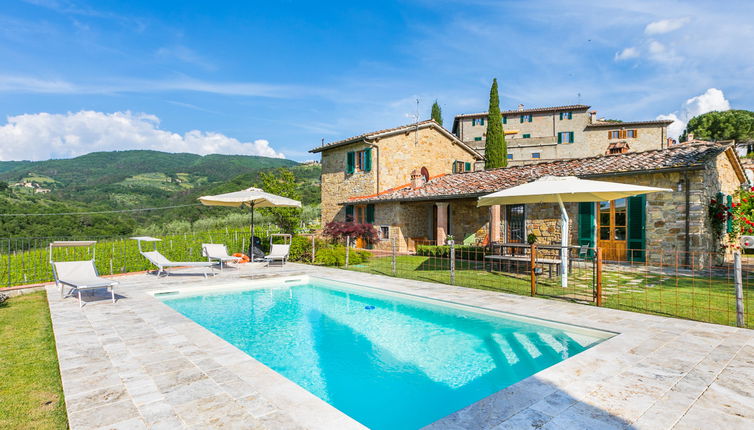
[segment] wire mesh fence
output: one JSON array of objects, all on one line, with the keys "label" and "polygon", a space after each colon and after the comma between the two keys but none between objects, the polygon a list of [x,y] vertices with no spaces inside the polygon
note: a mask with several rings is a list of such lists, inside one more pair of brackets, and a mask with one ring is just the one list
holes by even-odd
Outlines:
[{"label": "wire mesh fence", "polygon": [[[743,255],[740,271],[735,270],[732,255],[657,249],[647,250],[614,249],[608,246],[596,247],[574,246],[565,249],[565,259],[559,245],[498,244],[479,246],[437,244],[429,240],[415,241],[410,249],[401,248],[395,240],[383,241],[372,249],[354,249],[356,242],[336,243],[311,235],[293,237],[290,261],[338,267],[348,270],[499,292],[544,297],[612,308],[736,326],[740,318],[746,326],[754,329],[754,255]],[[96,264],[101,275],[135,272],[150,269],[149,262],[139,254],[136,241],[126,238],[61,237],[47,238],[0,239],[0,286],[12,286],[53,281],[47,246],[52,240],[98,240],[94,248],[54,248],[54,260],[91,259],[90,252],[96,252]],[[231,253],[247,251],[250,233],[245,229],[161,236],[156,248],[170,259],[177,261],[200,261],[202,243],[223,243]],[[273,226],[258,226],[255,232],[265,243],[270,235],[279,231]],[[737,274],[740,279],[740,300],[736,300]]]}]

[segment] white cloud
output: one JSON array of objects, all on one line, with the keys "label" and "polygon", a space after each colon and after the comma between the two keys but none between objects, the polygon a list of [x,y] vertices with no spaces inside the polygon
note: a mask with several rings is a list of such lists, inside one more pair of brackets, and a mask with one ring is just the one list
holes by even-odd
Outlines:
[{"label": "white cloud", "polygon": [[666,19],[652,22],[648,24],[645,28],[645,34],[649,35],[662,34],[671,32],[679,29],[689,22],[691,20],[685,16],[684,18],[672,19]]},{"label": "white cloud", "polygon": [[676,53],[673,49],[669,48],[664,44],[660,42],[654,40],[650,40],[648,46],[649,58],[657,62],[664,63],[677,63],[682,59]]},{"label": "white cloud", "polygon": [[37,160],[72,157],[95,151],[103,151],[133,149],[149,149],[170,152],[185,152],[201,154],[240,154],[284,158],[283,154],[274,150],[267,140],[259,139],[249,142],[243,142],[220,133],[192,130],[182,134],[159,129],[160,120],[157,116],[143,113],[120,112],[110,113],[91,111],[81,111],[76,113],[58,114],[42,113],[21,115],[8,117],[6,124],[0,126],[0,160]]},{"label": "white cloud", "polygon": [[634,47],[628,47],[617,53],[616,52],[615,59],[617,61],[621,61],[639,57],[639,51]]},{"label": "white cloud", "polygon": [[725,98],[724,94],[721,90],[714,88],[710,88],[702,94],[689,99],[682,105],[680,110],[672,113],[657,116],[657,119],[669,119],[674,121],[668,128],[668,135],[673,138],[677,139],[686,127],[686,125],[690,119],[696,116],[713,111],[725,111],[731,108],[729,101]]}]

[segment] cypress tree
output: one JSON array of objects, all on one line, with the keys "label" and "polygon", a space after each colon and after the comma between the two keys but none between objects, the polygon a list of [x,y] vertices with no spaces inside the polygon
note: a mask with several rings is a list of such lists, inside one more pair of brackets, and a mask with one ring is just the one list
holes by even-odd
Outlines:
[{"label": "cypress tree", "polygon": [[506,144],[499,104],[498,86],[495,78],[493,81],[490,93],[485,149],[485,168],[488,169],[507,166],[507,144]]},{"label": "cypress tree", "polygon": [[432,104],[431,113],[431,119],[435,120],[438,124],[443,125],[442,114],[441,109],[436,99],[433,105]]}]

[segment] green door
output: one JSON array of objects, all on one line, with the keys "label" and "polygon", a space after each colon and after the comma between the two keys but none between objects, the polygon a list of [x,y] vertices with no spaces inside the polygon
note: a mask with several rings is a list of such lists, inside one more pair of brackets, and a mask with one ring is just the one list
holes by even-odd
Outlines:
[{"label": "green door", "polygon": [[640,195],[628,198],[627,240],[627,255],[628,261],[641,262],[645,262],[645,254],[646,240],[645,235],[646,213],[646,195]]}]

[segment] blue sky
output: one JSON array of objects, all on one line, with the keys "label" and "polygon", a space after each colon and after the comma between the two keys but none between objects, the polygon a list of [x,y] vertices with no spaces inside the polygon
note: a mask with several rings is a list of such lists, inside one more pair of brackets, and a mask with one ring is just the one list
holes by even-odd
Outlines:
[{"label": "blue sky", "polygon": [[754,23],[754,2],[584,1],[490,1],[273,2],[9,0],[0,13],[0,160],[66,157],[96,150],[148,148],[172,151],[264,154],[302,160],[315,158],[306,151],[320,143],[411,122],[417,96],[421,117],[425,119],[435,98],[441,103],[447,128],[455,114],[486,110],[490,79],[498,77],[502,107],[563,105],[581,102],[593,106],[600,116],[630,120],[653,119],[662,114],[681,119],[712,109],[754,109]]}]

